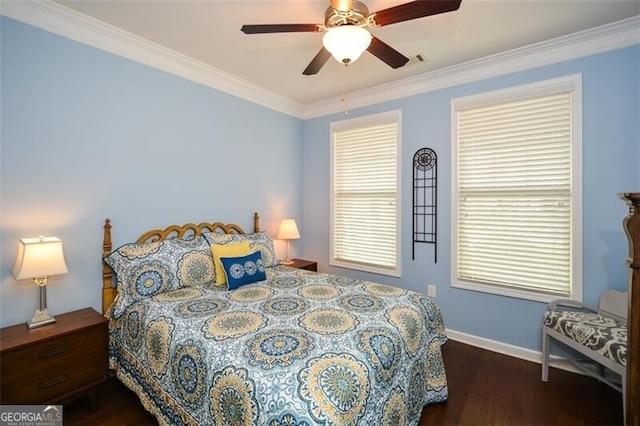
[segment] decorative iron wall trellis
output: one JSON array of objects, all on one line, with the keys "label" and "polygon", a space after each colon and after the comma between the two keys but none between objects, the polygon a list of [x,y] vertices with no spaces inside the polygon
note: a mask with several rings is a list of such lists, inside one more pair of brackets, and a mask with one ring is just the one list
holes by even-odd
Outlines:
[{"label": "decorative iron wall trellis", "polygon": [[431,148],[421,148],[414,154],[413,161],[413,240],[412,259],[415,260],[415,243],[430,243],[434,245],[434,260],[437,264],[437,155]]}]

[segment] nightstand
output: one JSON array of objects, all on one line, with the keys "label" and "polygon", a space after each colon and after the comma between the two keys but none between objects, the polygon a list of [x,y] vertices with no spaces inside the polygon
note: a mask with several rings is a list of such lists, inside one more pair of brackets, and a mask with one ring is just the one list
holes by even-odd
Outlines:
[{"label": "nightstand", "polygon": [[288,265],[286,265],[295,268],[306,270],[317,272],[317,263],[318,262],[301,259],[292,259],[293,263],[294,264]]},{"label": "nightstand", "polygon": [[19,324],[0,329],[0,404],[24,405],[29,404],[62,404],[86,395],[90,397],[91,407],[94,412],[97,407],[98,385],[107,379],[108,320],[90,307],[56,316],[56,323],[32,330],[28,329],[26,324]]}]

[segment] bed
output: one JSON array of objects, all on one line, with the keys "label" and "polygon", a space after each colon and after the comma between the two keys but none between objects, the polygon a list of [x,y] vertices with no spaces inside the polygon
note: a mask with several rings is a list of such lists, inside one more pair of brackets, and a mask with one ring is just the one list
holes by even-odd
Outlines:
[{"label": "bed", "polygon": [[[103,248],[103,312],[109,319],[109,361],[118,378],[138,395],[145,408],[162,424],[259,425],[417,425],[424,405],[446,401],[448,392],[441,347],[447,341],[441,313],[435,301],[425,295],[377,283],[297,269],[278,264],[270,237],[260,230],[258,213],[254,215],[254,231],[246,234],[239,225],[219,223],[190,224],[145,232],[137,241],[112,249],[110,220],[105,222]],[[228,256],[225,252],[248,242],[251,252]],[[237,271],[256,278],[237,285]],[[229,280],[224,286],[217,283],[221,269]]]}]

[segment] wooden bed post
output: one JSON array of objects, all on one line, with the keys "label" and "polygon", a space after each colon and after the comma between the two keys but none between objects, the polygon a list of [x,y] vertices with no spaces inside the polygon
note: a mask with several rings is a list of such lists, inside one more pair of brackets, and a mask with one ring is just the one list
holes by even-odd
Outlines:
[{"label": "wooden bed post", "polygon": [[[102,312],[104,315],[115,299],[116,289],[113,288],[112,279],[112,269],[103,262],[103,287],[102,308]],[[103,257],[109,254],[112,250],[111,229],[110,219],[105,219],[103,241]]]},{"label": "wooden bed post", "polygon": [[626,425],[640,425],[640,193],[625,193],[619,195],[629,206],[629,214],[623,221],[623,226],[629,242],[629,256],[628,263],[630,268],[629,275],[629,282],[628,329],[627,374]]},{"label": "wooden bed post", "polygon": [[254,215],[254,222],[253,227],[254,231],[252,232],[256,233],[260,232],[260,218],[258,212],[255,212]]}]

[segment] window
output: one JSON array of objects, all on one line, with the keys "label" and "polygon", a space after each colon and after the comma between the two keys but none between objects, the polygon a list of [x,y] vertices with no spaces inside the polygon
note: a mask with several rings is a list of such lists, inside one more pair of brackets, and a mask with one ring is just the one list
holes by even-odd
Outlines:
[{"label": "window", "polygon": [[400,276],[399,248],[400,244],[400,201],[399,180],[400,110],[361,118],[346,120],[331,124],[331,242],[330,265],[395,276]]},{"label": "window", "polygon": [[581,201],[581,78],[577,75],[506,90],[452,100],[452,286],[535,300],[547,301],[560,296],[582,300]]}]

